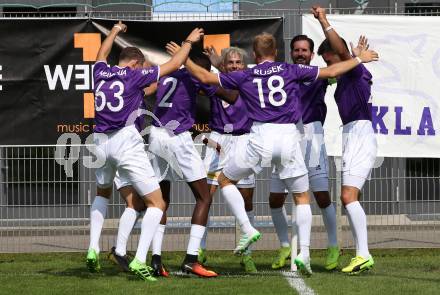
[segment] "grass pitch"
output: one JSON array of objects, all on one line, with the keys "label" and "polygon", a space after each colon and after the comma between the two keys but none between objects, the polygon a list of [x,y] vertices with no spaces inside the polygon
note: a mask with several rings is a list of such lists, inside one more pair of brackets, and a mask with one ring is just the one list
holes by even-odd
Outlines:
[{"label": "grass pitch", "polygon": [[[275,251],[257,251],[253,256],[258,268],[261,273],[256,275],[247,275],[243,273],[239,264],[239,258],[233,256],[230,251],[208,252],[209,266],[222,275],[217,278],[209,279],[175,276],[161,279],[155,283],[146,283],[129,274],[120,273],[116,266],[106,259],[106,253],[101,254],[102,271],[98,274],[90,274],[85,267],[85,253],[25,254],[0,254],[0,294],[149,294],[296,294],[284,277],[270,268],[271,261],[275,254]],[[325,251],[312,251],[312,266],[314,273],[312,277],[304,279],[305,283],[314,290],[316,294],[427,294],[440,294],[440,250],[380,250],[372,251],[376,263],[373,271],[357,276],[348,276],[338,272],[327,272],[323,267]],[[177,271],[185,253],[163,253],[164,262],[171,271]],[[353,252],[345,252],[341,260],[341,265],[347,264]]]}]

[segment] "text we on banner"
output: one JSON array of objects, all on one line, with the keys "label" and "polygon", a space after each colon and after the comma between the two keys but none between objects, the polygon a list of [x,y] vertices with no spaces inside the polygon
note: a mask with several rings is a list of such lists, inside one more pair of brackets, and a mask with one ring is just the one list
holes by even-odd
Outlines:
[{"label": "text we on banner", "polygon": [[[378,141],[378,156],[389,157],[440,157],[440,93],[439,89],[440,81],[440,17],[394,16],[344,15],[329,15],[328,19],[337,32],[344,38],[349,46],[349,42],[356,44],[360,35],[366,35],[370,43],[370,47],[379,53],[380,61],[365,65],[373,76],[372,92],[371,96],[373,125]],[[333,96],[337,85],[328,86],[326,98],[328,113],[324,128],[326,133],[325,137],[326,147],[329,155],[341,155],[341,140],[342,125]],[[316,50],[324,38],[322,29],[317,20],[311,15],[305,15],[302,19],[304,33],[314,40]],[[316,55],[312,61],[314,65],[326,66],[322,58]]]},{"label": "text we on banner", "polygon": [[[0,95],[0,145],[23,145],[56,144],[59,136],[65,133],[77,133],[83,140],[93,132],[94,104],[92,71],[98,49],[107,32],[116,21],[103,19],[2,19],[0,23]],[[160,64],[170,59],[165,50],[166,43],[170,41],[182,42],[195,26],[205,28],[206,42],[220,50],[224,47],[235,46],[241,47],[249,53],[247,62],[252,63],[251,57],[253,37],[262,32],[273,33],[278,41],[278,60],[284,60],[283,23],[281,18],[260,19],[213,21],[191,21],[169,22],[127,21],[128,31],[117,38],[109,59],[109,64],[116,64],[120,49],[127,46],[138,46],[152,63]],[[209,98],[199,98],[197,104],[197,128],[201,131],[205,131],[209,118]],[[154,103],[154,96],[146,104],[151,107]],[[193,49],[201,51],[202,43]]]}]

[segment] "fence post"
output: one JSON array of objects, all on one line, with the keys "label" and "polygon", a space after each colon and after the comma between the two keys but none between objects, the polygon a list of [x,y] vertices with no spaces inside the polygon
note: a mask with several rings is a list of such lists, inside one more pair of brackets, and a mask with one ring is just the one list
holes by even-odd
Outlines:
[{"label": "fence post", "polygon": [[336,172],[335,176],[336,182],[336,214],[337,232],[338,244],[341,249],[342,247],[342,210],[341,194],[342,180],[342,158],[339,156],[335,156],[334,160],[335,162]]},{"label": "fence post", "polygon": [[[241,229],[239,224],[237,220],[237,218],[235,218],[235,245],[238,245],[238,243],[240,239],[241,233]],[[235,249],[235,246],[234,247]]]}]

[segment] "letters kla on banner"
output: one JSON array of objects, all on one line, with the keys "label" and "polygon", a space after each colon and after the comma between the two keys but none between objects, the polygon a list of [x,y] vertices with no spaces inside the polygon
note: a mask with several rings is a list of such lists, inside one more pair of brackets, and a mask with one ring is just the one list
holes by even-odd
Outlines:
[{"label": "letters kla on banner", "polygon": [[[378,156],[393,157],[439,157],[440,145],[439,129],[440,125],[440,93],[439,89],[440,79],[440,17],[394,16],[344,15],[328,15],[329,21],[339,34],[345,39],[347,43],[352,42],[356,45],[360,35],[366,35],[370,43],[370,47],[379,53],[380,61],[365,65],[373,75],[372,96],[370,101],[372,108],[373,127],[376,133],[379,147]],[[324,126],[326,147],[329,155],[341,155],[341,140],[342,125],[333,96],[336,86],[328,86],[326,98],[328,109],[327,119]],[[305,15],[302,19],[304,33],[315,41],[315,52],[325,37],[317,20],[311,15]],[[325,66],[322,58],[316,55],[311,64]]]}]

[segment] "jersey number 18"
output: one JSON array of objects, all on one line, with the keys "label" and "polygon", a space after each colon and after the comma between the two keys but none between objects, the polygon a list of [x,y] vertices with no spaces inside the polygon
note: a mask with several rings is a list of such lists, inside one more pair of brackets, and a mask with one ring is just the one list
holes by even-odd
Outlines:
[{"label": "jersey number 18", "polygon": [[[287,95],[283,88],[285,83],[284,84],[284,80],[281,76],[275,75],[269,78],[267,82],[267,86],[269,89],[268,100],[270,104],[276,107],[284,105],[287,99]],[[257,84],[260,103],[261,109],[266,107],[263,90],[263,80],[260,78],[255,78],[252,82]],[[281,100],[275,100],[274,96],[278,92],[281,96]],[[274,81],[277,81],[277,86],[274,85]]]}]

